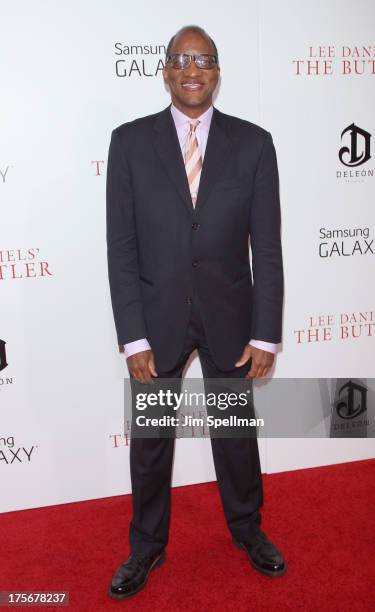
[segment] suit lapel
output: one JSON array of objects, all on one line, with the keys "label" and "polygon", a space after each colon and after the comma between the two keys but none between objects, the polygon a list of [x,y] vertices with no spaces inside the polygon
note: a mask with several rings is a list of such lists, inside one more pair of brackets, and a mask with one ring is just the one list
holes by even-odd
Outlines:
[{"label": "suit lapel", "polygon": [[189,212],[193,209],[187,176],[179,142],[176,130],[169,106],[165,110],[158,114],[154,127],[154,142],[155,148],[163,164],[165,171],[176,188],[187,208]]},{"label": "suit lapel", "polygon": [[[192,204],[190,192],[183,158],[176,130],[169,106],[158,115],[154,125],[154,145],[169,178],[175,186],[189,212],[194,211]],[[226,125],[222,114],[214,107],[202,168],[196,206],[196,212],[202,208],[216,182],[222,173],[225,162],[229,154],[232,141],[226,130]]]},{"label": "suit lapel", "polygon": [[227,133],[225,121],[223,115],[215,108],[214,108],[202,168],[196,205],[196,210],[199,211],[206,201],[216,182],[222,174],[224,168],[225,162],[229,157],[232,141]]}]

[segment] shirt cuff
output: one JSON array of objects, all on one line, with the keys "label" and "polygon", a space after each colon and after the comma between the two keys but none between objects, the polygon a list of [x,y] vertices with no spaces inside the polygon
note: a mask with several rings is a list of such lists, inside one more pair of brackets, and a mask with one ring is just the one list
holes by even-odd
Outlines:
[{"label": "shirt cuff", "polygon": [[146,338],[143,338],[138,340],[128,343],[124,345],[124,350],[125,358],[127,358],[139,352],[152,349],[149,343]]},{"label": "shirt cuff", "polygon": [[272,343],[264,341],[256,340],[250,340],[249,344],[257,348],[270,352],[274,354],[277,352],[277,344]]}]

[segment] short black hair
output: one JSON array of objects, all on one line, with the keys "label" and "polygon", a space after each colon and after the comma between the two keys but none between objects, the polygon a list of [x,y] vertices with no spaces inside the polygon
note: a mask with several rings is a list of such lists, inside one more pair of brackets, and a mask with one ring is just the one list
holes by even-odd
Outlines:
[{"label": "short black hair", "polygon": [[167,46],[166,53],[166,57],[170,56],[171,49],[176,38],[182,34],[188,31],[193,31],[200,34],[209,40],[214,50],[214,53],[218,59],[218,51],[216,45],[214,41],[207,33],[204,29],[199,26],[195,25],[188,25],[179,29],[172,37],[169,42]]}]

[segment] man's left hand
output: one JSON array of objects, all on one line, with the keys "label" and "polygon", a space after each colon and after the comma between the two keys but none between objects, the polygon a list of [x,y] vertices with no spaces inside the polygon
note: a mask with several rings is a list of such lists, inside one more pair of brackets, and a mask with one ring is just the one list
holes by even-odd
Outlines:
[{"label": "man's left hand", "polygon": [[246,378],[260,378],[267,375],[273,364],[275,357],[273,353],[260,349],[249,344],[245,346],[242,356],[235,364],[236,368],[242,366],[252,357],[251,367],[245,377]]}]

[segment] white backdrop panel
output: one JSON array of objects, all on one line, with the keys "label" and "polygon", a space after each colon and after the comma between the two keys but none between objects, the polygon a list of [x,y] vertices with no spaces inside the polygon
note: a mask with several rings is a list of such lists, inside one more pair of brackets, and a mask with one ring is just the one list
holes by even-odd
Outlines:
[{"label": "white backdrop panel", "polygon": [[[222,80],[214,104],[223,111],[261,124],[274,135],[281,177],[286,294],[283,352],[278,357],[275,376],[373,376],[373,339],[363,337],[352,341],[296,345],[292,330],[306,326],[307,316],[370,309],[374,302],[370,257],[328,261],[316,258],[317,234],[319,226],[370,225],[373,232],[373,181],[349,184],[336,181],[341,132],[351,121],[373,132],[373,79],[366,75],[354,82],[338,75],[324,81],[293,76],[291,59],[306,56],[308,44],[370,44],[372,5],[364,0],[339,12],[334,2],[327,8],[321,1],[313,12],[308,2],[232,1],[230,20],[219,5],[206,5],[194,0],[183,7],[167,1],[159,14],[152,3],[143,0],[130,7],[118,0],[105,5],[98,1],[36,2],[1,3],[0,54],[3,93],[0,120],[0,182],[2,278],[0,282],[0,338],[6,341],[8,367],[0,373],[0,470],[2,485],[1,511],[109,496],[130,491],[127,441],[121,437],[123,376],[127,374],[123,356],[117,352],[107,278],[105,232],[105,183],[106,161],[111,129],[128,120],[161,110],[170,103],[160,72],[155,76],[139,75],[135,69],[130,76],[116,77],[115,61],[121,59],[120,70],[133,67],[152,75],[163,54],[116,55],[115,45],[164,45],[180,26],[197,21],[215,38],[221,59]],[[214,476],[209,440],[177,440],[173,485],[210,481]],[[274,471],[307,465],[302,444],[288,462],[277,447],[260,439],[262,470]],[[360,441],[351,440],[347,460],[371,454]],[[337,440],[328,440],[330,452],[320,454],[321,463],[330,462]],[[202,375],[197,358],[188,369],[188,376]]]}]

